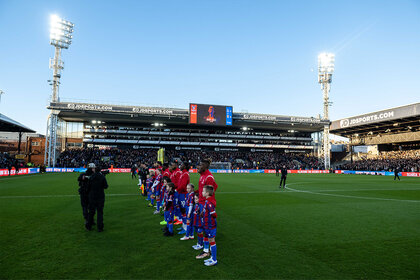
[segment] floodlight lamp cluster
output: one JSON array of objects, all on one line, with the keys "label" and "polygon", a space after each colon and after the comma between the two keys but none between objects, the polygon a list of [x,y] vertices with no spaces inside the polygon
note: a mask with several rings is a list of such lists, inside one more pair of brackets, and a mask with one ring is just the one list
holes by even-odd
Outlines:
[{"label": "floodlight lamp cluster", "polygon": [[318,57],[318,82],[321,83],[331,83],[332,79],[332,75],[334,71],[334,69],[335,55],[331,53],[321,53]]},{"label": "floodlight lamp cluster", "polygon": [[73,32],[74,24],[61,18],[56,15],[51,15],[50,20],[50,44],[55,46],[59,48],[63,48],[68,49],[68,48],[72,42],[72,38],[73,38],[72,34]]},{"label": "floodlight lamp cluster", "polygon": [[321,53],[318,57],[318,71],[321,73],[331,73],[331,75],[334,71],[334,69],[335,55],[331,53]]}]

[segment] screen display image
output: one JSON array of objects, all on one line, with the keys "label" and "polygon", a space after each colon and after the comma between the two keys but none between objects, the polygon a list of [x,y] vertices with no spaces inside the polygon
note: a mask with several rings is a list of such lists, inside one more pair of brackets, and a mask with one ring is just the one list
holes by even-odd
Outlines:
[{"label": "screen display image", "polygon": [[233,110],[232,106],[207,105],[205,104],[190,104],[190,112],[189,123],[192,124],[220,126],[232,125],[232,120]]}]

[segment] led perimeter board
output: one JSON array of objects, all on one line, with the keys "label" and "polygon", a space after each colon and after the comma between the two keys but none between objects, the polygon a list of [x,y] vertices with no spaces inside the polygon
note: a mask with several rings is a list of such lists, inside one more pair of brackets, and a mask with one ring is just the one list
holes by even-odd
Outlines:
[{"label": "led perimeter board", "polygon": [[189,110],[189,123],[192,124],[204,125],[219,126],[228,126],[232,125],[233,106],[206,105],[208,104],[194,104],[190,103]]}]

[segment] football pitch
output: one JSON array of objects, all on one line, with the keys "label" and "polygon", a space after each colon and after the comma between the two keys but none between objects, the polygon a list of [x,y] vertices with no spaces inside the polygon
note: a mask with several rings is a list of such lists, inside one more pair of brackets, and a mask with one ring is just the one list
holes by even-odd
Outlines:
[{"label": "football pitch", "polygon": [[[420,178],[403,178],[399,182],[390,177],[357,175],[303,174],[289,175],[287,190],[278,190],[279,177],[269,174],[214,174],[219,187],[216,193],[218,219],[216,242],[218,249],[218,266],[205,267],[202,260],[194,259],[198,252],[191,249],[197,240],[179,241],[180,235],[164,238],[159,223],[163,218],[159,215],[152,215],[153,209],[148,207],[144,197],[140,196],[136,181],[128,174],[111,174],[107,176],[109,188],[106,192],[104,215],[105,232],[85,231],[77,188],[77,173],[62,174],[47,174],[0,178],[0,278],[78,278],[207,279],[271,279],[278,278],[301,279],[420,279]],[[191,174],[192,182],[198,186],[198,174]]]}]

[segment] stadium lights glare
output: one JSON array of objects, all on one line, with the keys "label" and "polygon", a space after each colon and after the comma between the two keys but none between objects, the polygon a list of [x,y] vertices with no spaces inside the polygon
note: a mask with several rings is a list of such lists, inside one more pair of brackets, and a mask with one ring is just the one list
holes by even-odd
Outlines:
[{"label": "stadium lights glare", "polygon": [[241,129],[245,131],[249,130],[248,129],[247,127],[242,127]]},{"label": "stadium lights glare", "polygon": [[162,123],[155,122],[157,123],[153,123],[152,126],[158,127],[159,126],[164,126],[164,124]]},{"label": "stadium lights glare", "polygon": [[293,133],[297,131],[294,130],[288,130],[289,133]]},{"label": "stadium lights glare", "polygon": [[50,44],[60,48],[63,48],[68,49],[69,45],[73,42],[72,41],[73,36],[72,36],[74,24],[61,18],[56,15],[51,15],[50,20]]},{"label": "stadium lights glare", "polygon": [[318,57],[318,68],[319,72],[329,73],[333,73],[334,71],[334,69],[335,55],[331,53],[320,53]]}]

